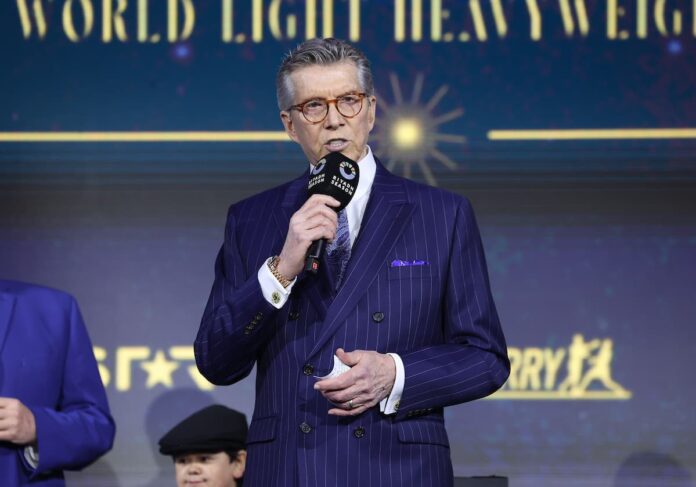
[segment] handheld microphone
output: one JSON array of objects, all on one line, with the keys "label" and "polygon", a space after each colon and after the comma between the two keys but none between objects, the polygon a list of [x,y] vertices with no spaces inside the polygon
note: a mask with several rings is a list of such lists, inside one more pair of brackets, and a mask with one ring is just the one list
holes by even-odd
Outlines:
[{"label": "handheld microphone", "polygon": [[[317,194],[329,195],[339,201],[340,205],[333,209],[338,212],[344,209],[352,198],[357,188],[359,179],[359,169],[357,163],[338,152],[331,152],[315,164],[310,170],[308,189],[308,197]],[[305,271],[315,274],[319,271],[319,261],[324,250],[326,239],[321,239],[313,242],[308,251],[305,263]]]}]

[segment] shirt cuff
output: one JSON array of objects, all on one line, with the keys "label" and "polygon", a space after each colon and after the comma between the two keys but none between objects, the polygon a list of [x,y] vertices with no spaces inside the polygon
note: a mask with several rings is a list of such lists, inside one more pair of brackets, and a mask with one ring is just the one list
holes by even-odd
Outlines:
[{"label": "shirt cuff", "polygon": [[286,289],[273,275],[268,265],[272,258],[272,257],[264,262],[257,274],[259,282],[264,298],[273,306],[278,309],[282,308],[288,299],[292,288],[298,278],[296,276]]},{"label": "shirt cuff", "polygon": [[31,468],[36,469],[39,463],[39,455],[37,450],[31,445],[27,445],[29,446],[25,446],[23,453],[24,454],[24,458],[26,462]]},{"label": "shirt cuff", "polygon": [[405,381],[405,372],[403,363],[399,355],[395,353],[388,353],[394,360],[396,368],[396,374],[394,383],[390,395],[386,398],[380,401],[380,410],[383,414],[388,415],[394,414],[398,412],[401,397],[403,392]]}]

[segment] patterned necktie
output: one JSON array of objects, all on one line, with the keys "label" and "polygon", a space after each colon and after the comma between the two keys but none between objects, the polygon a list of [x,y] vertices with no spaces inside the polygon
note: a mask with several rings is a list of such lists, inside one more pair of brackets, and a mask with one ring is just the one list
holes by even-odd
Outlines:
[{"label": "patterned necktie", "polygon": [[351,254],[350,236],[348,220],[345,210],[341,210],[338,214],[338,222],[336,238],[327,245],[327,260],[330,268],[330,272],[333,274],[336,284],[336,290],[340,285]]}]

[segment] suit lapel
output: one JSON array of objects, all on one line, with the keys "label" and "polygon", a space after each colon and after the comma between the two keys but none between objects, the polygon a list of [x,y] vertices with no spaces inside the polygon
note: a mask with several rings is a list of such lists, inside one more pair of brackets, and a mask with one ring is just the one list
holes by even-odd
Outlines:
[{"label": "suit lapel", "polygon": [[402,181],[388,172],[377,160],[377,169],[370,196],[357,239],[354,244],[343,282],[335,298],[329,306],[321,333],[310,355],[317,353],[336,331],[349,312],[355,307],[385,264],[385,260],[409,221],[415,206],[408,201]]},{"label": "suit lapel", "polygon": [[2,353],[4,344],[9,330],[11,317],[14,309],[15,299],[16,299],[14,295],[7,293],[0,292],[0,353]]},{"label": "suit lapel", "polygon": [[307,175],[306,173],[290,182],[284,194],[280,207],[280,211],[273,213],[275,221],[281,234],[284,238],[287,233],[289,222],[293,214],[300,208],[307,198],[306,187],[307,189]]}]

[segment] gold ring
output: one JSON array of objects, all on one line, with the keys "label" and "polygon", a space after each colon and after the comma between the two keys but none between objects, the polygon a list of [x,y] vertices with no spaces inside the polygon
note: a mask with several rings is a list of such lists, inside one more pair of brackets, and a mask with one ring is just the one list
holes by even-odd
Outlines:
[{"label": "gold ring", "polygon": [[353,410],[353,401],[352,399],[348,401],[348,405],[349,409]]}]

